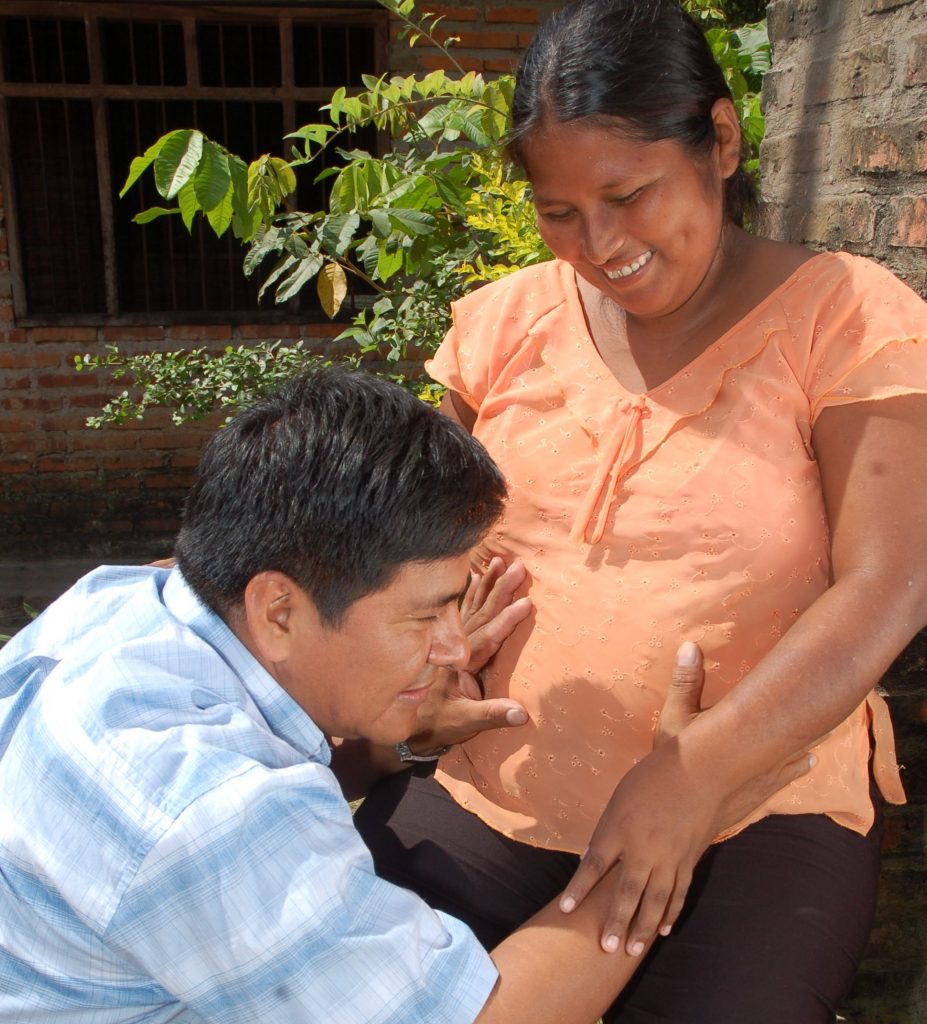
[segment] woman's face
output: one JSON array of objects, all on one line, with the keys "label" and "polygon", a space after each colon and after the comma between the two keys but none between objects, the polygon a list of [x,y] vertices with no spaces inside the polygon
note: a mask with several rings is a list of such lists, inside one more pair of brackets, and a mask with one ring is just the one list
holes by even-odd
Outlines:
[{"label": "woman's face", "polygon": [[525,165],[533,187],[539,230],[554,255],[572,264],[579,275],[638,319],[671,315],[695,298],[712,293],[712,282],[720,263],[720,245],[724,219],[723,181],[738,167],[740,135],[732,105],[723,100],[715,104],[717,142],[706,156],[696,156],[675,141],[638,142],[621,133],[618,120],[615,130],[583,122],[549,123],[532,135],[524,149]]}]

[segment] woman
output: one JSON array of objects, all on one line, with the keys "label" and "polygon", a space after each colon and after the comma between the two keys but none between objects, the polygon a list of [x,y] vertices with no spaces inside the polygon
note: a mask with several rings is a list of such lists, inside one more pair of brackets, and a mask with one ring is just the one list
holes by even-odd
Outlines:
[{"label": "woman", "polygon": [[[485,675],[486,694],[518,698],[531,715],[524,728],[485,733],[445,755],[435,776],[393,777],[363,807],[359,822],[380,870],[468,921],[487,944],[495,941],[561,888],[567,913],[607,868],[620,861],[612,909],[603,925],[603,947],[641,954],[655,932],[660,935],[608,1019],[624,1022],[830,1022],[852,979],[870,930],[878,870],[878,803],[903,800],[885,704],[872,687],[927,618],[927,580],[910,570],[927,556],[927,490],[920,463],[927,422],[927,307],[888,272],[864,259],[773,242],[742,230],[751,188],[740,163],[740,132],[728,89],[699,31],[674,0],[577,0],[542,29],[519,68],[510,149],[531,180],[540,231],[556,259],[481,289],[454,306],[454,327],[429,368],[449,389],[444,407],[485,443],[507,476],[511,496],[503,522],[477,556],[522,560],[537,615],[517,629]],[[692,640],[706,655],[705,712],[675,740],[653,749],[654,727],[676,649]],[[737,788],[812,745],[817,766],[734,824],[722,810]]]}]

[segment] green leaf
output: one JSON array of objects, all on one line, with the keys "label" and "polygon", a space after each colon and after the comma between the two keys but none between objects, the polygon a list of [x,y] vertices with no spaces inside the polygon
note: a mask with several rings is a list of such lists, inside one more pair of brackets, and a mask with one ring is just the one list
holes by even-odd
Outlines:
[{"label": "green leaf", "polygon": [[369,216],[376,236],[383,238],[388,237],[392,231],[392,224],[388,215],[385,211],[378,209],[373,209],[369,211]]},{"label": "green leaf", "polygon": [[258,300],[261,301],[266,291],[286,273],[290,271],[299,261],[294,257],[290,255],[286,255],[279,261],[261,287],[258,294]]},{"label": "green leaf", "polygon": [[317,280],[317,290],[322,308],[331,319],[338,313],[347,293],[347,282],[345,273],[342,267],[334,262],[326,262],[319,274]]},{"label": "green leaf", "polygon": [[207,140],[203,147],[202,156],[194,174],[194,186],[196,198],[204,212],[208,212],[223,202],[228,194],[231,181],[228,158],[216,144]]},{"label": "green leaf", "polygon": [[270,253],[280,251],[283,243],[282,234],[277,228],[272,227],[258,231],[245,258],[243,267],[245,276],[249,277]]},{"label": "green leaf", "polygon": [[388,281],[395,274],[401,269],[403,262],[403,254],[401,250],[388,251],[385,246],[381,246],[378,250],[377,267],[377,277],[384,282]]},{"label": "green leaf", "polygon": [[387,211],[392,221],[397,222],[410,233],[420,235],[430,234],[435,229],[436,221],[432,215],[419,210],[391,207]]},{"label": "green leaf", "polygon": [[295,270],[278,286],[275,296],[275,302],[280,305],[299,292],[303,286],[315,276],[321,268],[323,263],[323,257],[314,255],[306,259],[301,260]]},{"label": "green leaf", "polygon": [[153,207],[139,213],[132,218],[133,222],[139,224],[146,224],[162,216],[179,214],[180,210],[176,208]]},{"label": "green leaf", "polygon": [[230,225],[233,217],[232,188],[231,183],[222,201],[214,207],[206,212],[206,217],[218,238],[226,232]]},{"label": "green leaf", "polygon": [[338,256],[343,255],[353,241],[355,233],[360,225],[361,219],[357,213],[352,213],[328,217],[321,227],[320,234],[322,244],[328,252]]},{"label": "green leaf", "polygon": [[285,235],[283,246],[285,250],[298,259],[304,259],[309,256],[310,250],[304,238],[297,233],[290,232]]},{"label": "green leaf", "polygon": [[202,156],[204,137],[199,131],[183,129],[171,133],[164,138],[162,146],[154,161],[154,172],[157,190],[166,199],[173,199],[193,175]]},{"label": "green leaf", "polygon": [[192,180],[188,180],[186,184],[181,188],[176,197],[183,221],[188,231],[192,233],[192,226],[195,215],[199,208],[195,193],[195,189]]},{"label": "green leaf", "polygon": [[123,198],[126,193],[158,155],[164,143],[169,136],[165,135],[148,148],[142,156],[135,157],[132,161],[127,179],[119,193],[119,198]]}]

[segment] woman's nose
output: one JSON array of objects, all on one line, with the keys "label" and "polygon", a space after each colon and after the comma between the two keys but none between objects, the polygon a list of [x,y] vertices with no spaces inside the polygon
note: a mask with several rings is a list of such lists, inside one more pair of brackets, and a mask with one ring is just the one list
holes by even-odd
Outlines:
[{"label": "woman's nose", "polygon": [[583,243],[584,255],[589,262],[598,266],[605,264],[620,251],[624,238],[624,233],[620,224],[614,217],[593,219],[586,226]]}]

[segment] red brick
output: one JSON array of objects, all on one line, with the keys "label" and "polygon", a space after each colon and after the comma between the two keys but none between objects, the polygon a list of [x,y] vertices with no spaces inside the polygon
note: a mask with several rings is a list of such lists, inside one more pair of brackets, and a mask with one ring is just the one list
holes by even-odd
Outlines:
[{"label": "red brick", "polygon": [[106,326],[103,330],[103,340],[107,342],[115,342],[129,340],[138,340],[142,341],[163,339],[165,334],[164,326],[158,325],[138,325],[136,326]]},{"label": "red brick", "polygon": [[176,325],[169,327],[168,339],[175,341],[182,341],[203,342],[232,340],[232,327],[227,325]]},{"label": "red brick", "polygon": [[927,34],[922,34],[914,37],[912,41],[913,46],[909,55],[905,75],[904,84],[908,87],[927,84]]},{"label": "red brick", "polygon": [[864,173],[918,173],[927,170],[927,133],[921,121],[909,122],[896,122],[885,126],[863,127],[850,131],[850,152],[849,161],[851,169]]},{"label": "red brick", "polygon": [[[329,340],[338,336],[345,328],[344,324],[328,323],[318,323],[302,327],[302,336],[308,340],[323,339]],[[479,62],[482,67],[482,60]]]},{"label": "red brick", "polygon": [[66,456],[47,456],[38,460],[37,468],[40,473],[50,472],[54,473],[61,472],[81,472],[97,469],[97,462],[89,458],[77,458]]},{"label": "red brick", "polygon": [[170,464],[172,468],[179,469],[195,469],[199,464],[201,460],[199,455],[188,455],[172,454],[170,458]]},{"label": "red brick", "polygon": [[133,476],[108,478],[106,486],[110,490],[138,490],[140,487],[140,478]]},{"label": "red brick", "polygon": [[101,456],[100,461],[101,468],[128,471],[134,471],[150,469],[162,469],[165,461],[161,458],[154,456],[146,456],[132,452]]},{"label": "red brick", "polygon": [[53,353],[28,351],[23,353],[8,352],[0,352],[0,368],[41,368],[56,367],[60,365],[60,356]]},{"label": "red brick", "polygon": [[518,49],[520,45],[519,34],[515,32],[478,30],[476,31],[462,31],[454,34],[460,37],[457,46],[461,48],[472,49]]},{"label": "red brick", "polygon": [[35,422],[30,418],[3,415],[0,419],[0,433],[32,433],[36,428]]},{"label": "red brick", "polygon": [[35,439],[24,437],[17,435],[5,435],[0,444],[0,450],[7,454],[22,453],[34,453],[40,450],[45,450]]},{"label": "red brick", "polygon": [[32,383],[30,376],[13,377],[9,376],[0,379],[0,388],[8,390],[22,390],[30,388]]},{"label": "red brick", "polygon": [[[424,71],[437,70],[451,71],[453,66],[444,54],[436,53],[432,54],[423,52],[418,61]],[[455,54],[455,61],[466,71],[483,72],[483,60],[459,54]]]},{"label": "red brick", "polygon": [[191,474],[181,474],[173,475],[164,474],[160,475],[146,477],[143,482],[144,486],[148,488],[162,488],[166,489],[177,488],[185,488],[189,487],[192,481]]},{"label": "red brick", "polygon": [[143,521],[141,525],[144,530],[154,533],[175,532],[179,526],[177,518],[161,518],[159,519],[152,519]]},{"label": "red brick", "polygon": [[891,246],[927,248],[927,198],[919,196],[905,198],[893,199],[890,204],[890,215],[895,225],[888,240]]},{"label": "red brick", "polygon": [[21,328],[5,330],[2,334],[3,342],[10,344],[24,344],[28,339],[26,330]]},{"label": "red brick", "polygon": [[488,72],[495,72],[503,74],[513,74],[516,68],[518,61],[518,57],[489,57],[484,59],[484,70]]},{"label": "red brick", "polygon": [[43,431],[81,431],[91,429],[86,427],[86,416],[82,413],[66,410],[59,413],[53,413],[46,416],[42,422]]},{"label": "red brick", "polygon": [[[298,339],[303,333],[299,325],[293,324],[274,324],[272,325],[241,325],[235,329],[236,336],[242,341],[251,340],[264,340],[272,342],[278,339]],[[338,325],[338,331],[343,330],[343,325]]]},{"label": "red brick", "polygon": [[34,327],[30,332],[32,340],[39,343],[52,342],[81,343],[95,343],[98,339],[98,329],[93,327]]},{"label": "red brick", "polygon": [[529,24],[537,24],[540,19],[538,9],[534,7],[522,6],[508,6],[489,9],[486,14],[486,21],[490,23],[505,22]]},{"label": "red brick", "polygon": [[74,388],[96,386],[98,382],[93,374],[79,373],[75,371],[69,373],[47,374],[38,377],[37,382],[39,387],[48,389],[63,388]]},{"label": "red brick", "polygon": [[132,450],[133,446],[130,440],[127,445],[127,439],[123,433],[111,431],[104,428],[98,429],[84,427],[71,438],[71,444],[74,450],[94,451],[105,450],[112,450],[121,451]]},{"label": "red brick", "polygon": [[805,240],[820,242],[830,246],[839,247],[848,243],[861,243],[871,241],[874,235],[875,214],[871,200],[867,197],[852,197],[850,198],[835,198],[829,201],[820,201],[812,206],[806,222]]},{"label": "red brick", "polygon": [[472,22],[477,20],[479,16],[477,9],[471,6],[441,5],[435,5],[428,2],[422,9],[433,15],[438,16],[449,21],[455,21]]},{"label": "red brick", "polygon": [[31,461],[11,460],[0,460],[0,473],[9,474],[31,472],[33,468]]},{"label": "red brick", "polygon": [[176,428],[172,430],[155,436],[149,434],[141,437],[139,442],[141,449],[198,449],[204,444],[209,435],[206,431],[195,431],[187,429]]},{"label": "red brick", "polygon": [[9,303],[0,303],[0,321],[8,322],[12,322],[14,317],[13,314],[13,306]]}]

